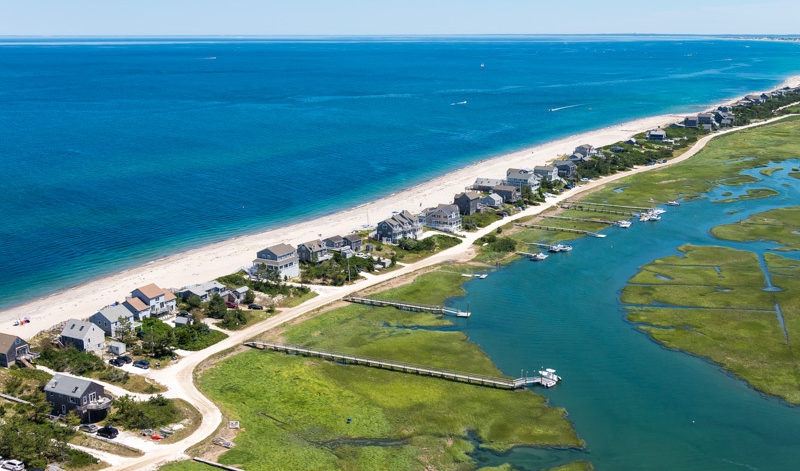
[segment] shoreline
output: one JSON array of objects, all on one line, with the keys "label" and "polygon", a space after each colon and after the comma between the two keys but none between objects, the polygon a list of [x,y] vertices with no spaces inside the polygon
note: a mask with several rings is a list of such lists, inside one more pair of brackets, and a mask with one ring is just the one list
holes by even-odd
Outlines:
[{"label": "shoreline", "polygon": [[[487,158],[381,198],[321,217],[303,220],[264,231],[239,236],[142,263],[137,266],[74,286],[0,311],[0,322],[7,323],[0,331],[29,338],[69,318],[86,318],[104,306],[123,299],[136,287],[153,282],[164,288],[179,288],[186,285],[208,281],[249,266],[257,251],[267,246],[283,242],[293,246],[306,241],[337,234],[342,235],[390,216],[393,211],[407,209],[415,213],[423,208],[451,201],[454,194],[462,191],[478,177],[503,178],[508,167],[532,167],[556,159],[559,155],[568,154],[578,145],[589,143],[597,147],[611,144],[643,131],[672,123],[692,113],[655,115],[577,134],[513,152]],[[766,91],[800,85],[800,75],[789,77],[777,86]],[[31,323],[15,327],[11,325],[14,320],[30,316]],[[721,101],[710,108],[742,99],[738,97]],[[610,176],[617,178],[625,173]]]}]

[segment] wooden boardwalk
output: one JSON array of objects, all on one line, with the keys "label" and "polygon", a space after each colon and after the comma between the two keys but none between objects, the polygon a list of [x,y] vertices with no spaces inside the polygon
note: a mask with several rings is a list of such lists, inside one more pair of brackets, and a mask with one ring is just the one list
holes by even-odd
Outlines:
[{"label": "wooden boardwalk", "polygon": [[552,226],[548,226],[535,224],[528,224],[516,223],[515,226],[538,229],[552,231],[559,231],[577,233],[581,234],[590,235],[594,237],[603,238],[607,235],[584,230],[568,228],[564,228]]},{"label": "wooden boardwalk", "polygon": [[573,221],[594,223],[601,224],[613,225],[615,223],[609,220],[602,220],[583,218],[570,217],[557,215],[546,215],[542,218],[547,218],[564,220]]},{"label": "wooden boardwalk", "polygon": [[348,302],[380,307],[394,307],[403,310],[417,312],[428,312],[436,314],[449,315],[459,317],[470,317],[470,311],[462,311],[444,306],[415,303],[386,299],[371,298],[352,296],[348,296],[342,299]]},{"label": "wooden boardwalk", "polygon": [[565,203],[569,204],[593,206],[604,207],[618,208],[631,210],[644,211],[651,211],[654,207],[643,207],[633,206],[617,205],[605,203],[598,203],[577,201],[573,201],[565,200]]},{"label": "wooden boardwalk", "polygon": [[627,217],[639,216],[640,212],[638,211],[623,211],[596,206],[586,206],[579,203],[567,204],[563,203],[559,205],[560,208],[570,210],[574,210],[586,212],[593,212],[607,214],[619,215]]},{"label": "wooden boardwalk", "polygon": [[412,374],[427,376],[476,385],[510,390],[519,389],[532,385],[538,384],[548,387],[554,386],[556,381],[538,376],[512,379],[436,368],[420,365],[396,361],[367,357],[332,351],[259,341],[250,341],[243,344],[247,346],[263,350],[271,350],[285,353],[315,357],[340,363],[365,366]]}]

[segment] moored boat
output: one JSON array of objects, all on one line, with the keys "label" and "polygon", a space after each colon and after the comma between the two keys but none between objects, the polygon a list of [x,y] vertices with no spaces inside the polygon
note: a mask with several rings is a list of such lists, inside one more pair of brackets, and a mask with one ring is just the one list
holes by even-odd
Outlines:
[{"label": "moored boat", "polygon": [[545,260],[548,256],[549,255],[540,252],[532,255],[530,258],[531,261],[541,261]]},{"label": "moored boat", "polygon": [[614,222],[614,225],[621,228],[629,228],[632,224],[630,221],[626,220],[621,220]]},{"label": "moored boat", "polygon": [[674,201],[668,201],[666,204],[670,206],[680,206],[680,203],[678,201]]}]

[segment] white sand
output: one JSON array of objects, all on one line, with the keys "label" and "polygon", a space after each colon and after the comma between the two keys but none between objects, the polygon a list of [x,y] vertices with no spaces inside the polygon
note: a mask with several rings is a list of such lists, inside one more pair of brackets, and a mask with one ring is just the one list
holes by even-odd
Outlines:
[{"label": "white sand", "polygon": [[[164,288],[178,288],[186,285],[210,280],[250,265],[257,251],[265,247],[282,242],[293,245],[318,238],[320,232],[324,237],[352,232],[368,222],[374,223],[391,215],[392,211],[406,209],[416,212],[421,208],[452,201],[454,195],[473,183],[476,177],[504,178],[508,167],[528,168],[544,164],[564,154],[571,153],[576,146],[587,143],[597,146],[609,145],[643,131],[672,123],[687,115],[662,115],[640,119],[576,135],[520,151],[482,161],[373,202],[328,216],[259,233],[235,238],[161,259],[112,275],[0,312],[0,331],[29,338],[53,325],[71,318],[86,318],[101,308],[115,301],[121,301],[136,287],[153,282]],[[788,79],[779,87],[800,85],[800,75]],[[13,326],[13,320],[28,316],[32,323],[22,326]]]}]

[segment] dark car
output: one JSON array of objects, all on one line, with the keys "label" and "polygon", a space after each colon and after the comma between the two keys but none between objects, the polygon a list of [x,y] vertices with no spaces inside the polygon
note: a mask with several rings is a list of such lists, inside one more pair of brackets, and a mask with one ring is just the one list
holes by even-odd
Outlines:
[{"label": "dark car", "polygon": [[121,360],[118,358],[113,358],[109,360],[109,364],[116,367],[120,367],[124,366],[125,363]]},{"label": "dark car", "polygon": [[144,360],[133,361],[133,366],[136,367],[144,369],[148,369],[150,368],[150,364],[148,361]]},{"label": "dark car", "polygon": [[132,358],[126,355],[122,356],[118,356],[116,359],[124,363],[125,364],[129,364],[133,362]]},{"label": "dark car", "polygon": [[256,304],[250,304],[248,307],[249,309],[254,310],[262,310],[263,308],[263,306]]},{"label": "dark car", "polygon": [[228,308],[233,309],[238,308],[238,304],[231,302],[227,302],[225,303]]},{"label": "dark car", "polygon": [[117,437],[119,432],[116,428],[109,426],[104,426],[97,431],[96,435],[100,437],[109,439],[113,439]]}]

